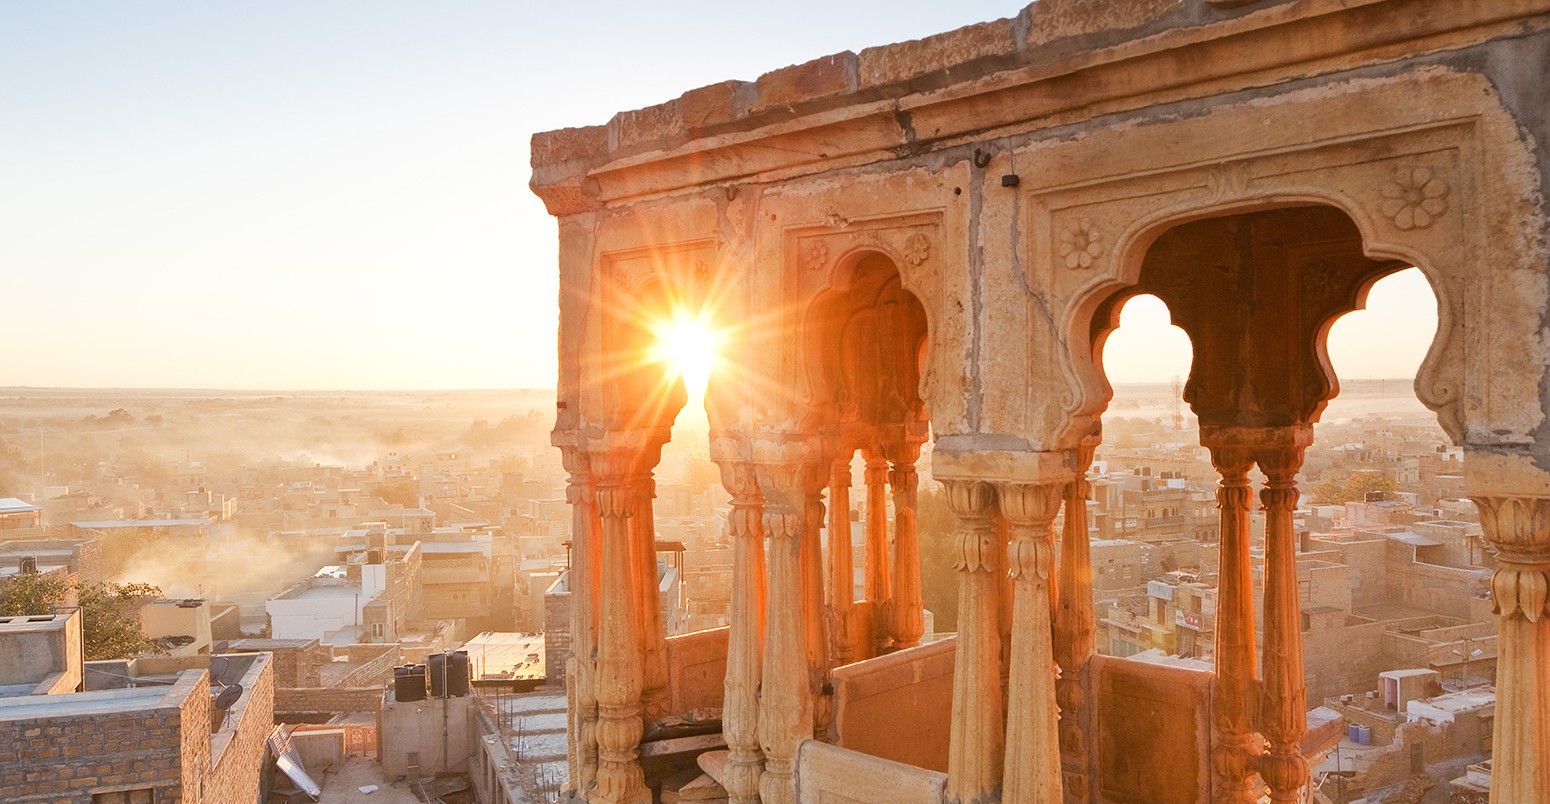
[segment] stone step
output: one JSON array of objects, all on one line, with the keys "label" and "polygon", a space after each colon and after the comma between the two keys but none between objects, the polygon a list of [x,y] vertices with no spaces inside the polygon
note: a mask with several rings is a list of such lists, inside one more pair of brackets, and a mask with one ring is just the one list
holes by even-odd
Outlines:
[{"label": "stone step", "polygon": [[700,804],[723,804],[728,801],[728,793],[721,785],[707,775],[691,771],[687,774],[691,777],[687,782],[678,783],[678,779],[671,780],[663,785],[661,796],[661,804],[683,804],[689,802]]},{"label": "stone step", "polygon": [[697,764],[704,773],[719,784],[725,785],[725,769],[731,753],[727,750],[713,750],[700,754],[697,758]]}]

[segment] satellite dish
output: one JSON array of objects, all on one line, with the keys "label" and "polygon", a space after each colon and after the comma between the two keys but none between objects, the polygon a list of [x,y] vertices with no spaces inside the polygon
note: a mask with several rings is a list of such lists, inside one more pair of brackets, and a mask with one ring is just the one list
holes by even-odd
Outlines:
[{"label": "satellite dish", "polygon": [[217,710],[224,711],[228,709],[236,703],[242,695],[243,689],[240,684],[233,684],[224,688],[215,698],[214,705]]},{"label": "satellite dish", "polygon": [[214,643],[211,650],[212,654],[226,654],[229,650],[229,642],[222,640]]},{"label": "satellite dish", "polygon": [[217,656],[210,661],[209,668],[209,672],[211,679],[224,686],[225,686],[224,678],[229,669],[230,665],[229,659],[224,656]]}]

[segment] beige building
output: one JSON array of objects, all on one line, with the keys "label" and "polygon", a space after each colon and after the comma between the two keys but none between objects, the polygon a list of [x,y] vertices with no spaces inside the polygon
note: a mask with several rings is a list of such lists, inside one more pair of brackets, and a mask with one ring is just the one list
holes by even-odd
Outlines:
[{"label": "beige building", "polygon": [[[531,186],[558,220],[561,295],[556,444],[570,473],[572,532],[571,782],[584,800],[616,804],[649,801],[661,725],[678,715],[671,692],[693,670],[673,663],[651,584],[653,476],[686,392],[653,353],[658,322],[699,317],[723,333],[722,364],[706,398],[711,452],[731,501],[726,537],[735,554],[721,704],[726,752],[702,766],[732,801],[1049,802],[1303,802],[1310,783],[1296,482],[1318,418],[1340,386],[1324,350],[1331,321],[1357,308],[1377,279],[1415,266],[1436,292],[1440,326],[1414,386],[1463,457],[1464,483],[1497,560],[1489,586],[1500,633],[1491,797],[1496,804],[1550,801],[1550,429],[1550,341],[1550,186],[1546,162],[1550,4],[1541,0],[1040,0],[1007,18],[916,41],[839,53],[741,82],[715,83],[602,124],[535,135]],[[1157,296],[1192,342],[1194,362],[1183,391],[1218,476],[1219,529],[1214,670],[1096,656],[1086,479],[1111,394],[1102,353],[1127,299]],[[919,458],[930,440],[931,478],[943,484],[958,527],[952,553],[960,584],[957,639],[924,646],[916,509]],[[851,594],[852,545],[820,539],[826,515],[850,510],[851,495],[867,498],[862,597]],[[894,702],[859,720],[835,679],[861,676]],[[950,697],[923,694],[934,683],[941,650],[954,654]],[[1249,519],[1263,510],[1263,575],[1256,577]],[[923,757],[913,736],[945,723],[948,738]],[[849,474],[857,452],[868,466],[857,488]],[[1051,523],[1066,508],[1059,544]]]}]

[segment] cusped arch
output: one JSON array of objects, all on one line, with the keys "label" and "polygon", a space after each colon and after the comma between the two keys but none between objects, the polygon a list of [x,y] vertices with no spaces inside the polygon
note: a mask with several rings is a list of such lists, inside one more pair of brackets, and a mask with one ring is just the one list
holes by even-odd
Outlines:
[{"label": "cusped arch", "polygon": [[[1359,238],[1360,255],[1372,263],[1357,274],[1347,276],[1328,301],[1336,302],[1311,322],[1311,359],[1321,385],[1312,393],[1319,400],[1305,412],[1313,421],[1338,391],[1338,379],[1326,354],[1329,329],[1341,316],[1363,308],[1367,292],[1381,278],[1413,265],[1423,273],[1437,300],[1438,326],[1414,384],[1419,399],[1438,416],[1440,424],[1455,442],[1463,441],[1463,422],[1457,406],[1461,358],[1449,350],[1457,342],[1449,276],[1439,270],[1423,248],[1396,238],[1384,239],[1372,210],[1336,188],[1288,187],[1275,192],[1265,191],[1208,204],[1161,209],[1134,219],[1116,238],[1113,272],[1095,275],[1079,289],[1068,309],[1069,361],[1065,369],[1079,389],[1067,405],[1068,439],[1094,430],[1113,393],[1099,361],[1103,342],[1118,324],[1118,313],[1125,300],[1148,292],[1161,296],[1176,324],[1189,334],[1200,358],[1197,334],[1178,322],[1178,302],[1143,285],[1143,268],[1158,241],[1193,224],[1298,209],[1329,209],[1350,223]],[[1190,387],[1185,395],[1200,394],[1193,365]]]}]

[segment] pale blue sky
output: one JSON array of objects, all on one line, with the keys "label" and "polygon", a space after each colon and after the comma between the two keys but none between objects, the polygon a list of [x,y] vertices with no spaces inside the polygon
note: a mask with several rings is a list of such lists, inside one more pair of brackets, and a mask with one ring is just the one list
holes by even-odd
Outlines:
[{"label": "pale blue sky", "polygon": [[[360,2],[12,2],[0,4],[0,281],[6,303],[0,323],[0,385],[270,388],[448,388],[547,387],[553,385],[556,278],[553,222],[528,190],[528,137],[536,130],[604,122],[615,112],[666,100],[687,89],[841,51],[901,40],[1016,13],[1017,2],[959,1],[725,3]],[[1166,339],[1142,337],[1137,358],[1109,364],[1115,381],[1165,379],[1184,370],[1147,351]],[[1378,365],[1347,376],[1398,376],[1412,372],[1430,332],[1398,338],[1394,326],[1425,326],[1397,319],[1373,331],[1396,344],[1419,339],[1407,367],[1386,349]]]}]

